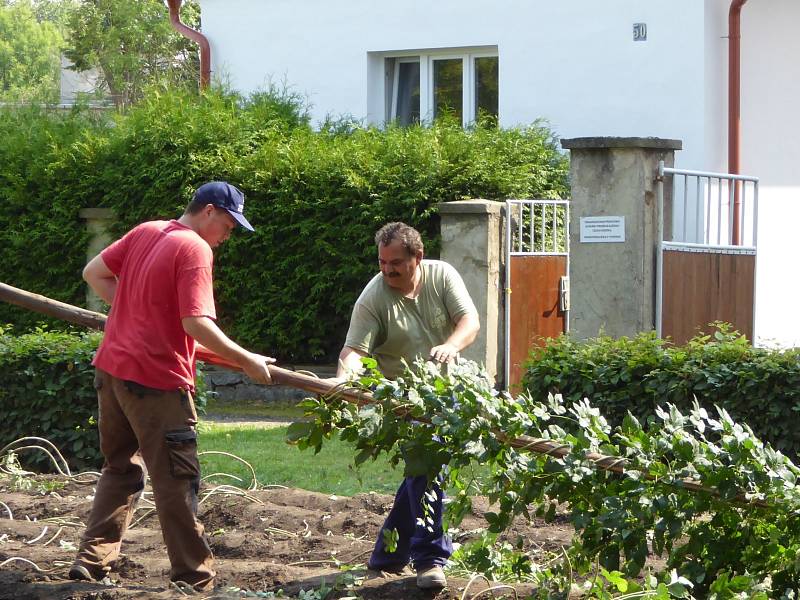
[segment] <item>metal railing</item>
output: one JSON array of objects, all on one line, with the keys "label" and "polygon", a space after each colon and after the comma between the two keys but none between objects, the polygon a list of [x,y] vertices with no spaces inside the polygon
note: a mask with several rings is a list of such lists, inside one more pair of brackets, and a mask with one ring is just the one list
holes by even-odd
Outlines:
[{"label": "metal railing", "polygon": [[[656,330],[658,337],[662,336],[663,296],[663,250],[673,249],[688,252],[706,252],[732,254],[755,254],[757,241],[758,207],[758,178],[744,175],[666,168],[664,161],[659,161],[656,182],[658,209],[656,283]],[[664,221],[664,183],[667,178],[671,178],[672,187],[671,224],[670,240],[665,240]],[[741,234],[740,244],[734,244],[734,203],[740,204],[738,230]],[[683,209],[678,215],[677,207]]]},{"label": "metal railing", "polygon": [[[721,247],[739,245],[755,247],[756,226],[758,195],[758,178],[749,176],[668,168],[664,167],[662,161],[659,165],[659,177],[671,176],[673,185],[672,191],[673,205],[672,217],[676,216],[677,208],[681,207],[681,227],[673,227],[672,236],[676,242],[699,243],[709,245],[714,244]],[[733,243],[734,218],[732,208],[735,202],[739,202],[741,209],[738,216],[739,230],[743,232],[750,229],[751,236],[749,240],[743,235],[740,245]],[[753,227],[747,229],[747,224],[752,222]]]},{"label": "metal railing", "polygon": [[507,229],[507,245],[510,255],[568,255],[569,201],[565,200],[509,200],[506,202],[509,219]]}]

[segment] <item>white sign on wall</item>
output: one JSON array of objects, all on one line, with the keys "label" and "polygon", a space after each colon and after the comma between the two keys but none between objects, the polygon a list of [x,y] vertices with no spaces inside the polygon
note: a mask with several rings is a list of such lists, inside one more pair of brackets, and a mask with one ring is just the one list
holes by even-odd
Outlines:
[{"label": "white sign on wall", "polygon": [[625,216],[593,216],[593,217],[580,217],[580,243],[604,243],[625,242]]}]

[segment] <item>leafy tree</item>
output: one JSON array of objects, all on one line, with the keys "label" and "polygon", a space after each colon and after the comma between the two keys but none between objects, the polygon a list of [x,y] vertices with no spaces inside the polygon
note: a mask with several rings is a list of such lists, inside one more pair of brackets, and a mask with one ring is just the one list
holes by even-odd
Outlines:
[{"label": "leafy tree", "polygon": [[[139,99],[148,84],[165,79],[193,86],[197,78],[199,58],[195,44],[174,31],[169,22],[168,9],[162,0],[81,0],[76,9],[71,12],[68,23],[68,47],[65,54],[73,63],[73,69],[81,72],[97,67],[103,80],[118,107],[125,107]],[[182,11],[182,21],[195,28],[199,22],[199,6],[195,1],[185,2]]]},{"label": "leafy tree", "polygon": [[50,102],[57,101],[59,96],[60,50],[63,43],[63,38],[54,24],[46,21],[38,22],[34,6],[30,0],[20,0],[13,2],[6,0],[0,0],[0,101],[11,102],[43,101]]},{"label": "leafy tree", "polygon": [[79,4],[79,0],[32,0],[32,7],[38,21],[53,23],[63,35],[66,33],[67,24],[71,13]]}]

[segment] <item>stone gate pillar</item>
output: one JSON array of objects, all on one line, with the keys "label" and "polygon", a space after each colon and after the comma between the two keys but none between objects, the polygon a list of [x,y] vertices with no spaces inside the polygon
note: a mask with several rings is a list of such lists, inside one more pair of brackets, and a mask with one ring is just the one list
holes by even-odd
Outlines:
[{"label": "stone gate pillar", "polygon": [[[106,208],[84,208],[79,211],[79,216],[86,221],[86,226],[90,236],[86,257],[88,262],[101,252],[112,240],[109,229],[114,217],[112,209]],[[86,300],[87,308],[100,312],[106,312],[107,308],[104,302],[86,285]]]},{"label": "stone gate pillar", "polygon": [[[570,332],[577,340],[597,336],[600,331],[613,337],[630,336],[655,328],[656,254],[658,211],[655,189],[655,179],[658,161],[663,160],[668,168],[674,165],[674,152],[683,146],[680,140],[652,138],[587,137],[561,140],[562,146],[570,151],[571,206],[570,229]],[[665,214],[670,214],[668,197],[665,189]]]},{"label": "stone gate pillar", "polygon": [[503,324],[501,270],[503,262],[502,249],[503,237],[502,232],[505,203],[477,199],[442,203],[438,205],[441,222],[441,259],[455,267],[463,279],[479,314],[481,329],[476,340],[461,355],[485,366],[489,374],[497,380],[503,377]]}]

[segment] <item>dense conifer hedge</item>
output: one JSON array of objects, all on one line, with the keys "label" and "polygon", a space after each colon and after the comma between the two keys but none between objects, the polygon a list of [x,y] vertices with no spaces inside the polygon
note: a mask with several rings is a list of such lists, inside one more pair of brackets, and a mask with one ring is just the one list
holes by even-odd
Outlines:
[{"label": "dense conifer hedge", "polygon": [[[222,325],[237,341],[288,362],[332,360],[342,344],[353,301],[376,269],[373,234],[384,222],[401,219],[417,227],[425,236],[429,257],[439,253],[437,203],[467,198],[564,197],[567,193],[567,162],[549,130],[538,125],[513,129],[479,126],[469,129],[443,122],[427,127],[377,129],[339,120],[313,128],[302,103],[289,93],[272,91],[246,98],[217,90],[199,97],[182,92],[152,90],[144,101],[123,115],[103,115],[81,110],[58,114],[34,108],[0,112],[0,281],[75,304],[83,304],[84,288],[80,278],[88,239],[78,211],[86,207],[111,207],[116,214],[115,236],[143,220],[178,216],[197,185],[212,179],[227,179],[246,191],[246,213],[258,232],[248,235],[239,232],[217,253],[215,270],[217,302]],[[42,317],[0,304],[0,323],[13,323],[18,331],[33,327]]]}]

